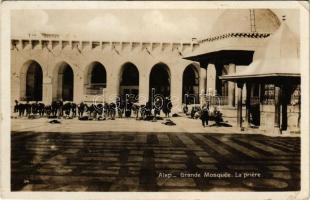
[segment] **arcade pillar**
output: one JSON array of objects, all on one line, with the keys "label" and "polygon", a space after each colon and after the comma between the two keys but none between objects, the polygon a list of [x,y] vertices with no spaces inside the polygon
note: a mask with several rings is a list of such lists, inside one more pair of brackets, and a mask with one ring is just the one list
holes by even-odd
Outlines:
[{"label": "arcade pillar", "polygon": [[144,104],[148,101],[149,95],[149,74],[143,71],[139,73],[142,73],[140,74],[139,75],[139,104]]},{"label": "arcade pillar", "polygon": [[177,70],[173,71],[172,72],[173,75],[169,78],[171,78],[171,87],[170,85],[171,91],[171,101],[173,106],[172,109],[172,113],[181,112],[182,110],[182,82],[179,80],[182,80],[182,72],[178,72]]}]

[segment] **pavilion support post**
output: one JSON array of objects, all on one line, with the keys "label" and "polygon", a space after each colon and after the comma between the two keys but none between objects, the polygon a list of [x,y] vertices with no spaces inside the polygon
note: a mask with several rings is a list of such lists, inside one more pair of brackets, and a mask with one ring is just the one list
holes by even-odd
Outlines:
[{"label": "pavilion support post", "polygon": [[223,64],[217,64],[215,65],[216,73],[216,86],[215,84],[216,94],[218,95],[222,95],[222,80],[219,79],[219,78],[222,74]]},{"label": "pavilion support post", "polygon": [[281,88],[279,84],[276,84],[275,87],[275,99],[274,103],[275,107],[274,122],[274,128],[273,133],[276,134],[281,134],[280,126],[281,110],[281,102],[280,104],[281,96]]},{"label": "pavilion support post", "polygon": [[[229,81],[228,84],[228,105],[231,107],[235,107],[235,82],[233,82]],[[229,76],[230,74],[234,74],[236,71],[236,65],[234,64],[229,64],[228,67],[228,72]]]},{"label": "pavilion support post", "polygon": [[246,106],[245,121],[245,127],[248,128],[249,128],[251,124],[250,119],[250,114],[251,98],[252,84],[248,82],[246,84]]},{"label": "pavilion support post", "polygon": [[242,130],[243,130],[242,123],[242,92],[243,84],[245,83],[241,82],[238,82],[237,85],[237,127],[238,127]]},{"label": "pavilion support post", "polygon": [[283,94],[281,99],[282,99],[282,116],[281,131],[286,130],[287,130],[288,126],[288,123],[287,108],[289,101],[288,103],[289,97],[291,92],[290,92],[291,90],[288,85],[284,84],[286,85],[283,85],[283,89],[282,94]]}]

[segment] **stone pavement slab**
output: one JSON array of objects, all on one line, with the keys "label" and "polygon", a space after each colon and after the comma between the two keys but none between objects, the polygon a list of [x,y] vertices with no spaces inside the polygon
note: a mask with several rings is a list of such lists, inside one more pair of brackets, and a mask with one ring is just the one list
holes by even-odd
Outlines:
[{"label": "stone pavement slab", "polygon": [[[66,132],[70,133],[77,132],[100,132],[104,131],[121,132],[151,132],[158,133],[162,132],[169,133],[169,132],[174,133],[180,132],[187,133],[209,133],[232,134],[261,134],[276,137],[299,137],[299,134],[283,135],[275,135],[271,133],[261,131],[257,129],[247,129],[243,131],[236,127],[223,127],[211,126],[215,123],[210,120],[210,127],[202,127],[200,119],[193,119],[182,116],[180,117],[174,117],[168,118],[176,123],[175,127],[162,124],[167,119],[157,120],[156,122],[140,120],[136,120],[135,118],[116,118],[116,120],[108,120],[98,121],[94,120],[86,121],[81,121],[76,118],[72,119],[58,119],[62,124],[52,124],[48,122],[52,119],[43,118],[33,119],[22,118],[12,119],[11,127],[12,131],[20,132],[23,131],[48,132]],[[190,146],[191,144],[190,140],[186,141],[183,137],[179,137],[185,145]],[[168,138],[164,136],[160,136],[157,140],[169,142]],[[135,138],[139,140],[144,138]]]},{"label": "stone pavement slab", "polygon": [[[110,131],[99,131],[101,127],[95,132],[87,132],[83,128],[79,133],[77,128],[71,133],[69,125],[62,133],[58,127],[50,126],[51,132],[45,131],[39,132],[42,123],[47,123],[42,120],[35,131],[27,131],[27,125],[19,126],[19,131],[13,131],[11,135],[11,190],[16,191],[295,191],[300,190],[300,137],[272,137],[256,134],[234,134],[194,132],[130,132]],[[281,153],[280,157],[277,153]]]}]

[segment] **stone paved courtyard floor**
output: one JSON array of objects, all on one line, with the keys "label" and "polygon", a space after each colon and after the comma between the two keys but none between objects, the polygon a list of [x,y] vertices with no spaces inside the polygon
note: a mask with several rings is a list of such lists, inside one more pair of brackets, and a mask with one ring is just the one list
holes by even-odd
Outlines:
[{"label": "stone paved courtyard floor", "polygon": [[[133,119],[116,120],[106,125],[98,124],[103,122],[80,122],[76,120],[65,120],[60,124],[49,124],[46,119],[29,120],[21,119],[12,119],[11,148],[11,190],[16,191],[291,191],[300,189],[300,137],[272,137],[260,134],[234,133],[233,128],[210,128],[195,127],[190,131],[181,127],[163,125],[159,123],[143,122],[137,129],[129,128],[128,122],[133,128],[137,122]],[[181,123],[183,119],[178,119],[176,124]],[[201,124],[196,120],[191,123]],[[118,128],[108,130],[113,126]]]}]

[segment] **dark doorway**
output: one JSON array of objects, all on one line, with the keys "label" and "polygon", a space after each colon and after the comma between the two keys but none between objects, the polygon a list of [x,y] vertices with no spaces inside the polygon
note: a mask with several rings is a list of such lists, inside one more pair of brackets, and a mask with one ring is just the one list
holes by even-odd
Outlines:
[{"label": "dark doorway", "polygon": [[199,74],[198,72],[193,65],[188,65],[190,66],[187,66],[183,73],[183,77],[182,96],[182,102],[186,104],[198,104],[199,102]]},{"label": "dark doorway", "polygon": [[163,97],[170,97],[170,72],[168,66],[162,63],[158,64],[156,64],[152,69],[150,74],[149,91],[149,96],[150,100],[152,98],[152,94],[155,95],[159,95]]},{"label": "dark doorway", "polygon": [[25,99],[29,101],[42,101],[42,89],[43,75],[41,66],[36,62],[32,62],[29,66],[27,70],[26,77],[26,88]]},{"label": "dark doorway", "polygon": [[58,86],[57,95],[58,99],[62,99],[64,101],[73,101],[74,80],[73,69],[67,64],[65,63],[61,65],[58,72]]},{"label": "dark doorway", "polygon": [[106,76],[106,72],[105,68],[102,64],[98,62],[94,62],[89,66],[85,84],[86,86],[86,94],[91,95],[98,95],[103,94],[103,89],[106,88],[106,83],[107,79]]},{"label": "dark doorway", "polygon": [[126,95],[135,101],[139,100],[138,99],[139,91],[139,72],[137,68],[134,64],[130,63],[125,63],[127,64],[124,64],[121,70],[120,87],[120,96],[125,99]]}]

